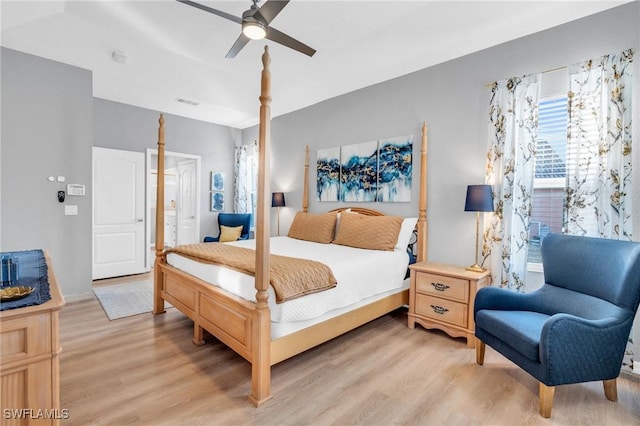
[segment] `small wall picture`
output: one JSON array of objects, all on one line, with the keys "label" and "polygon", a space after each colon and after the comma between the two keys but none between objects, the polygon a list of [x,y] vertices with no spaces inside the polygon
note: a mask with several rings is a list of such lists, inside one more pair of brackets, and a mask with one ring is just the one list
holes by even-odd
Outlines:
[{"label": "small wall picture", "polygon": [[222,192],[215,191],[211,193],[211,200],[210,209],[211,211],[220,212],[224,211],[224,193]]},{"label": "small wall picture", "polygon": [[225,178],[225,173],[219,172],[211,172],[211,191],[222,191],[224,190]]}]

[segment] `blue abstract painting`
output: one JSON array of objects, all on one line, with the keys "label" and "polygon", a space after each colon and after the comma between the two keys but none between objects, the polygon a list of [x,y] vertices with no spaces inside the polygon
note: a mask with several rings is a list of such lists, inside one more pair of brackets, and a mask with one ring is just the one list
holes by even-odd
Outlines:
[{"label": "blue abstract painting", "polygon": [[340,177],[340,146],[335,148],[323,149],[317,151],[317,201],[339,201]]},{"label": "blue abstract painting", "polygon": [[220,212],[224,211],[224,193],[222,192],[212,192],[211,195],[211,199],[210,210],[213,211]]},{"label": "blue abstract painting", "polygon": [[410,202],[412,190],[412,155],[413,151],[412,136],[403,136],[386,139],[379,141],[378,152],[378,168],[377,201],[382,202]]},{"label": "blue abstract painting", "polygon": [[224,189],[225,177],[225,173],[219,172],[211,172],[211,190],[214,191],[223,191]]},{"label": "blue abstract painting", "polygon": [[340,180],[341,184],[340,199],[345,202],[372,202],[376,201],[377,189],[377,151],[378,141],[373,141],[343,146],[341,149],[341,175]]}]

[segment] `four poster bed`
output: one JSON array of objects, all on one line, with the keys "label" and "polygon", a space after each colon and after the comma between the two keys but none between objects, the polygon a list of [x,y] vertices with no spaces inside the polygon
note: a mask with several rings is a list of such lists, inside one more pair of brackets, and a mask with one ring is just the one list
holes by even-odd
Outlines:
[{"label": "four poster bed", "polygon": [[[427,260],[427,225],[426,220],[427,180],[426,124],[422,128],[419,211],[417,221],[398,218],[394,222],[393,236],[396,246],[374,251],[348,242],[342,246],[338,240],[357,225],[395,218],[370,209],[356,207],[335,210],[329,213],[314,215],[308,213],[309,151],[308,146],[305,154],[303,204],[291,227],[289,237],[270,237],[269,199],[270,117],[270,90],[269,51],[265,46],[261,84],[259,138],[259,173],[255,240],[230,243],[206,243],[184,246],[187,251],[164,250],[164,175],[164,118],[160,115],[158,136],[157,217],[153,314],[164,313],[164,301],[168,302],[194,321],[193,343],[204,344],[205,329],[252,364],[252,383],[249,397],[256,407],[270,398],[270,366],[331,339],[396,309],[408,303],[408,281],[405,276],[408,260],[406,249],[410,234],[417,230],[417,261]],[[329,289],[304,290],[288,299],[276,287],[275,280],[286,279],[291,269],[292,256],[301,261],[328,266]],[[197,260],[201,251],[225,249],[229,246],[233,256],[243,257],[251,248],[251,274],[238,266],[226,267]],[[311,220],[332,220],[330,241],[319,241],[303,236],[310,229],[319,230]],[[392,228],[383,224],[381,234]],[[356,240],[363,233],[355,232]]]}]

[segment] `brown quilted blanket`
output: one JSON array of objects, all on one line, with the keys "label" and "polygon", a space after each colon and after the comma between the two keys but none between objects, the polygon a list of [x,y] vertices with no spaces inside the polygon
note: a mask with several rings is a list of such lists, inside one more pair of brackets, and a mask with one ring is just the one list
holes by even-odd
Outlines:
[{"label": "brown quilted blanket", "polygon": [[[276,297],[276,303],[281,303],[304,295],[329,289],[336,286],[337,282],[330,268],[324,264],[316,261],[270,254],[270,284],[274,289]],[[199,243],[179,246],[165,250],[165,255],[172,252],[200,262],[218,264],[251,275],[255,276],[255,250],[221,243]]]}]

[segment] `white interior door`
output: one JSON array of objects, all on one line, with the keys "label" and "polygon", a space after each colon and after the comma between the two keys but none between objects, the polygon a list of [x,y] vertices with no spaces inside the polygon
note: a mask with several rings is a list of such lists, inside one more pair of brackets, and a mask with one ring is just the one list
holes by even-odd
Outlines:
[{"label": "white interior door", "polygon": [[195,159],[178,162],[178,198],[176,214],[177,226],[177,244],[187,244],[199,242],[199,218],[198,177],[196,163]]},{"label": "white interior door", "polygon": [[[200,201],[199,196],[200,190],[201,158],[197,155],[165,151],[165,226],[170,224],[175,231],[175,244],[198,242],[200,230]],[[150,268],[155,257],[151,250],[155,250],[155,229],[157,178],[157,149],[147,149],[146,157],[147,161],[147,215],[149,219],[147,223],[147,250],[149,254],[147,268]],[[169,234],[165,227],[165,246],[167,246]],[[169,201],[175,200],[175,206]],[[185,219],[180,220],[178,216]],[[185,203],[180,201],[185,199]]]},{"label": "white interior door", "polygon": [[93,232],[92,257],[93,261],[92,270],[93,279],[105,278],[146,272],[145,263],[145,188],[144,184],[145,166],[145,158],[143,153],[93,147],[93,211],[92,216]]}]

